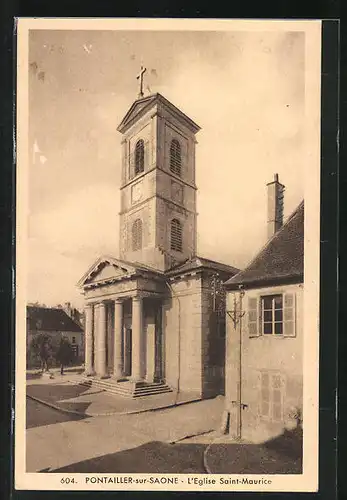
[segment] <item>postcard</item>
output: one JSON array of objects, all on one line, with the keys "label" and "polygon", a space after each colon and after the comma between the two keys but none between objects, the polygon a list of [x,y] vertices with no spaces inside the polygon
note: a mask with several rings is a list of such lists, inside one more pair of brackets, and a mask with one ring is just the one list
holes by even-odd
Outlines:
[{"label": "postcard", "polygon": [[17,225],[15,461],[15,488],[19,490],[122,491],[318,491],[318,456],[320,168],[321,21],[173,19],[71,19],[19,18],[17,22]]}]

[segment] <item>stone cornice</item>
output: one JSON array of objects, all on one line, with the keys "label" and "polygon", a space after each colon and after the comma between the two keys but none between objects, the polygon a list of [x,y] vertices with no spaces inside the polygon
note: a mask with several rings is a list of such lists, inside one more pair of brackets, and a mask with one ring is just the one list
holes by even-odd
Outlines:
[{"label": "stone cornice", "polygon": [[136,211],[144,205],[149,201],[154,198],[158,198],[168,203],[170,203],[182,211],[196,215],[198,215],[198,213],[187,208],[167,198],[156,193],[156,194],[152,195],[140,202],[135,205],[132,205],[129,209],[121,211],[117,214],[122,215],[127,213],[131,213],[132,211]]},{"label": "stone cornice", "polygon": [[158,281],[161,282],[165,280],[165,276],[156,275],[150,271],[136,270],[134,273],[121,276],[106,278],[102,280],[97,281],[88,283],[83,286],[84,290],[89,290],[94,288],[98,288],[117,283],[121,282],[134,280],[138,278],[150,279],[154,281]]},{"label": "stone cornice", "polygon": [[119,189],[122,190],[142,179],[148,174],[155,170],[158,170],[164,173],[176,181],[177,181],[188,187],[192,188],[190,189],[198,190],[197,186],[193,183],[189,182],[178,176],[177,176],[170,171],[164,169],[160,166],[158,165],[154,165],[154,166],[137,175],[125,183],[126,184],[121,185]]},{"label": "stone cornice", "polygon": [[118,295],[112,292],[106,293],[99,297],[91,297],[86,299],[85,307],[97,307],[103,304],[115,301],[122,302],[129,299],[137,299],[151,298],[164,299],[168,294],[146,290],[132,290],[128,292],[120,292]]}]

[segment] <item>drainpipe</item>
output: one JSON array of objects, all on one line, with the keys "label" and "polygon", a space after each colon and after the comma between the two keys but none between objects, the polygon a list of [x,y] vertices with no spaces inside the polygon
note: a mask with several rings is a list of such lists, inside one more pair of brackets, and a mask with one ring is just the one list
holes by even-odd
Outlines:
[{"label": "drainpipe", "polygon": [[[235,354],[233,361],[236,367],[235,382],[236,380],[236,399],[230,402],[233,408],[236,408],[236,415],[235,419],[236,425],[236,431],[234,437],[239,440],[241,439],[242,431],[242,409],[246,407],[242,402],[242,319],[245,314],[242,303],[245,293],[241,284],[239,287],[239,303],[237,303],[236,292],[234,295],[233,306],[230,310],[226,310],[227,315],[232,319],[236,340],[233,351]],[[230,408],[223,413],[223,420],[221,429],[223,433],[230,432]],[[228,348],[229,350],[232,346],[232,343]],[[233,410],[233,415],[235,414]]]},{"label": "drainpipe", "polygon": [[241,440],[242,436],[242,411],[243,407],[242,400],[242,318],[244,314],[243,312],[242,303],[243,297],[245,293],[242,289],[242,284],[240,287],[240,297],[239,302],[240,306],[239,317],[239,349],[238,370],[237,405],[237,439]]}]

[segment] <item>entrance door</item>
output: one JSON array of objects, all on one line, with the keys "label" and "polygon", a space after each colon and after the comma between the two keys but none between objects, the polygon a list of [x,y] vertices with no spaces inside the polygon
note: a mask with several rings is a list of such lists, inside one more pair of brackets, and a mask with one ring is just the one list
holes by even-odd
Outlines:
[{"label": "entrance door", "polygon": [[123,353],[124,359],[124,376],[131,376],[132,364],[132,355],[131,357],[132,351],[132,329],[128,327],[124,327],[124,349]]}]

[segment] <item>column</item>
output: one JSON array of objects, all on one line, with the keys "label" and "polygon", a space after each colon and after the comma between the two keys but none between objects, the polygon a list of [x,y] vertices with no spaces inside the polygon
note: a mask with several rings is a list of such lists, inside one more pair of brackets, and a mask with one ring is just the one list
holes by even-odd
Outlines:
[{"label": "column", "polygon": [[94,374],[93,363],[93,307],[90,303],[85,306],[85,375],[90,376]]},{"label": "column", "polygon": [[106,309],[107,311],[107,347],[106,352],[107,356],[106,360],[107,368],[107,373],[109,374],[114,371],[113,370],[114,349],[113,342],[113,303],[109,302]]},{"label": "column", "polygon": [[135,381],[141,380],[141,371],[142,337],[143,324],[142,311],[142,297],[133,297],[132,302],[132,371],[131,378]]},{"label": "column", "polygon": [[114,302],[114,339],[113,358],[114,362],[113,373],[113,377],[117,379],[121,378],[123,374],[122,349],[122,340],[123,318],[123,307],[121,299],[116,299]]},{"label": "column", "polygon": [[155,300],[152,300],[147,310],[146,315],[146,354],[145,352],[146,360],[146,382],[154,382],[155,377],[155,373],[156,351],[156,324],[157,304]]},{"label": "column", "polygon": [[106,340],[107,336],[106,327],[106,304],[102,302],[98,304],[97,332],[96,333],[97,336],[96,343],[97,348],[96,353],[96,371],[97,375],[101,378],[107,377],[106,368]]}]

